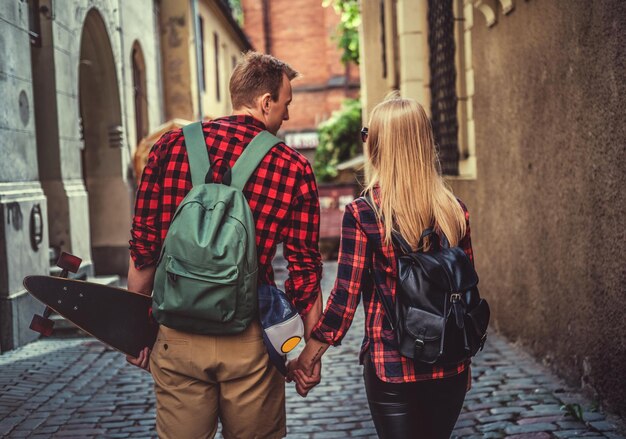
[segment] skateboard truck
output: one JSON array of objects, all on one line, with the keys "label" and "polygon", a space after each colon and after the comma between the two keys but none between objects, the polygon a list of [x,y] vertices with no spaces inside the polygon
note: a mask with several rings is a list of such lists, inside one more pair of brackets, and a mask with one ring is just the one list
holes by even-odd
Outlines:
[{"label": "skateboard truck", "polygon": [[[51,335],[53,331],[54,323],[49,317],[53,310],[47,306],[46,306],[42,316],[36,314],[34,315],[29,328],[45,336]],[[57,266],[62,269],[62,271],[59,277],[66,278],[68,277],[69,272],[76,273],[80,266],[82,259],[66,252],[62,252],[57,261]]]}]

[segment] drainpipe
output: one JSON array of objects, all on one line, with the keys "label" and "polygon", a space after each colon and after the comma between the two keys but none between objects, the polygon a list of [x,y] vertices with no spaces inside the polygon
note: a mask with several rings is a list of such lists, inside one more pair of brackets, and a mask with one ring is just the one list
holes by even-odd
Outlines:
[{"label": "drainpipe", "polygon": [[203,117],[202,96],[202,89],[201,82],[204,77],[204,73],[201,62],[201,46],[199,39],[199,27],[198,0],[191,0],[191,5],[193,24],[194,40],[195,44],[197,80],[197,88],[198,110],[198,120],[201,121]]},{"label": "drainpipe", "polygon": [[263,28],[265,40],[265,53],[271,54],[271,24],[269,6],[269,0],[263,0],[262,6],[263,8]]}]

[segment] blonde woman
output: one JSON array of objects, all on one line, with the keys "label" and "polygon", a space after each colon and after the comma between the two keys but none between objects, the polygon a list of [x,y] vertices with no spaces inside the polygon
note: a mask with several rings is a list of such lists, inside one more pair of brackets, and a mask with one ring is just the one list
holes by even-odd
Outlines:
[{"label": "blonde woman", "polygon": [[446,186],[438,171],[437,158],[431,125],[423,108],[414,100],[401,98],[396,95],[373,108],[368,131],[365,127],[362,134],[369,147],[369,164],[372,178],[364,193],[373,203],[361,197],[347,206],[343,219],[337,279],[324,312],[299,358],[289,365],[297,385],[306,392],[317,383],[308,375],[330,345],[338,345],[351,325],[358,303],[362,300],[365,310],[365,336],[359,361],[364,365],[364,379],[369,405],[378,435],[382,438],[449,438],[461,410],[469,380],[469,360],[441,367],[414,362],[398,353],[393,332],[385,315],[383,306],[373,288],[372,281],[390,304],[395,298],[398,250],[392,244],[392,230],[398,231],[415,250],[423,230],[433,226],[439,235],[445,234],[451,246],[460,246],[473,262],[469,223],[469,215],[465,207]]}]

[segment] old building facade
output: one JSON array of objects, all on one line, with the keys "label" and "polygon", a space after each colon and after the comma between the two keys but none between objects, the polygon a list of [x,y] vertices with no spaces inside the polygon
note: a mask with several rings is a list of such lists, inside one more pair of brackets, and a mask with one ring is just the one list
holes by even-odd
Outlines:
[{"label": "old building facade", "polygon": [[586,2],[577,0],[565,2],[458,0],[439,1],[377,0],[362,2],[362,90],[365,116],[393,88],[421,102],[432,115],[443,168],[456,194],[466,202],[472,215],[472,232],[481,291],[492,302],[492,327],[529,349],[571,383],[579,385],[609,409],[626,415],[626,384],[620,370],[626,360],[626,335],[623,330],[624,268],[625,167],[626,129],[623,123],[625,83],[624,58],[626,5],[619,1]]},{"label": "old building facade", "polygon": [[[31,317],[42,308],[22,287],[22,277],[31,274],[49,274],[60,251],[70,252],[82,258],[81,276],[125,275],[128,267],[128,244],[135,187],[131,161],[139,140],[170,118],[198,119],[206,115],[226,114],[230,111],[226,89],[219,99],[213,95],[215,77],[206,78],[206,92],[198,94],[197,58],[195,39],[200,35],[195,24],[205,22],[204,48],[215,43],[223,55],[214,63],[227,79],[233,63],[250,45],[234,20],[226,3],[219,0],[197,0],[186,2],[171,0],[139,0],[130,2],[119,0],[13,0],[0,3],[0,93],[5,103],[0,124],[3,133],[0,146],[0,351],[8,350],[34,339],[38,335],[28,329]],[[185,57],[171,52],[172,28],[177,31]]]},{"label": "old building facade", "polygon": [[160,20],[162,32],[162,50],[164,63],[163,70],[164,74],[163,78],[166,120],[177,118],[192,120],[218,117],[230,114],[231,105],[228,87],[229,77],[242,52],[252,49],[250,42],[233,18],[225,0],[198,0],[190,1],[162,0],[160,8]]}]

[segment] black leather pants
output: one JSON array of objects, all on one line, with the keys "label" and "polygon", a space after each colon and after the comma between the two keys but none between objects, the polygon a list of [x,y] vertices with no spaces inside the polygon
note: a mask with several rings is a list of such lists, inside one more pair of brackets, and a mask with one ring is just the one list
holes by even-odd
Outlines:
[{"label": "black leather pants", "polygon": [[381,381],[377,376],[369,354],[364,357],[364,377],[369,406],[379,439],[449,439],[462,407],[466,392],[468,373],[467,369],[463,373],[453,377],[412,383],[389,383]]}]

